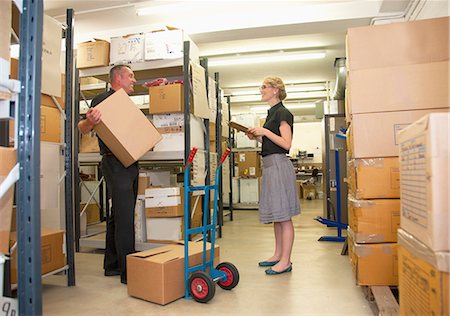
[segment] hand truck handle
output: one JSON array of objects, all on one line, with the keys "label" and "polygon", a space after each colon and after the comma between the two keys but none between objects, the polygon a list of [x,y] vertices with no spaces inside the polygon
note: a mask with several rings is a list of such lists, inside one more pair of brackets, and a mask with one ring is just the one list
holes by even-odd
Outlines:
[{"label": "hand truck handle", "polygon": [[228,156],[231,151],[231,149],[230,148],[226,148],[225,152],[223,153],[221,158],[219,164],[222,164]]},{"label": "hand truck handle", "polygon": [[193,147],[189,155],[187,162],[187,164],[191,164],[196,154],[198,149],[195,147]]}]

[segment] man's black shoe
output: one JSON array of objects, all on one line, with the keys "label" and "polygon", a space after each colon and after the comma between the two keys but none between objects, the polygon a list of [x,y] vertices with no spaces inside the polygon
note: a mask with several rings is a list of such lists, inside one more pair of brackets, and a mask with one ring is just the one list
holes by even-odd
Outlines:
[{"label": "man's black shoe", "polygon": [[122,278],[121,279],[121,283],[126,285],[127,284],[127,280]]},{"label": "man's black shoe", "polygon": [[118,270],[105,270],[104,275],[107,276],[116,276],[121,274],[122,273]]}]

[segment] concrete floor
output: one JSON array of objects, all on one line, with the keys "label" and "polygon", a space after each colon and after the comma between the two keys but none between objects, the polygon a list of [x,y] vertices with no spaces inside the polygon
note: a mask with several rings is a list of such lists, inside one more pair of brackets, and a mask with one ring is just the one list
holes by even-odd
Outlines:
[{"label": "concrete floor", "polygon": [[76,287],[66,287],[66,276],[57,275],[48,277],[43,280],[43,315],[238,315],[374,315],[374,306],[366,300],[362,291],[355,283],[348,256],[341,256],[342,243],[318,242],[318,238],[324,235],[336,235],[335,230],[326,227],[313,220],[316,215],[322,216],[322,200],[307,201],[302,199],[302,214],[293,220],[296,234],[292,256],[293,272],[276,276],[266,276],[263,268],[257,267],[257,262],[271,256],[273,249],[273,229],[271,225],[263,225],[259,223],[256,210],[235,211],[233,223],[227,219],[223,228],[223,238],[217,240],[221,248],[221,261],[230,261],[238,267],[240,274],[240,284],[231,291],[224,291],[217,286],[215,296],[208,304],[201,304],[191,300],[180,299],[165,306],[161,306],[128,296],[126,286],[121,284],[118,277],[104,277],[102,267],[102,254],[76,253]]}]

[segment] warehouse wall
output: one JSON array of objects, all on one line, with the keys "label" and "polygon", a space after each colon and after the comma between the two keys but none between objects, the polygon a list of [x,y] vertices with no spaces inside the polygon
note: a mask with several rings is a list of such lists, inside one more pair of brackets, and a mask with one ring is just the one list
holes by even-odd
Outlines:
[{"label": "warehouse wall", "polygon": [[291,149],[290,153],[291,155],[298,152],[300,150],[305,150],[309,153],[314,153],[314,159],[312,162],[322,163],[322,130],[323,122],[311,122],[309,123],[294,123],[294,135]]}]

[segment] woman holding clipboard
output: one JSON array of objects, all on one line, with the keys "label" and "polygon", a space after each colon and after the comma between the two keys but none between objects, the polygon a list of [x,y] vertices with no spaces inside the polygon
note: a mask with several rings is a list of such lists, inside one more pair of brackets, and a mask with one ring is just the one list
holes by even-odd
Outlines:
[{"label": "woman holding clipboard", "polygon": [[273,222],[275,238],[275,248],[274,255],[258,263],[260,267],[269,267],[264,271],[268,275],[276,275],[292,271],[291,253],[294,239],[294,231],[292,217],[300,213],[300,206],[296,186],[296,175],[292,164],[287,155],[291,147],[293,132],[293,114],[285,108],[282,102],[286,97],[285,85],[279,77],[271,76],[265,78],[260,88],[261,100],[267,102],[270,106],[264,127],[249,127],[246,133],[249,139],[262,141],[262,155],[263,159],[262,180],[259,207],[259,216],[262,223],[269,224]]}]

